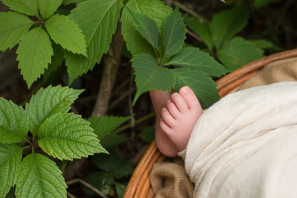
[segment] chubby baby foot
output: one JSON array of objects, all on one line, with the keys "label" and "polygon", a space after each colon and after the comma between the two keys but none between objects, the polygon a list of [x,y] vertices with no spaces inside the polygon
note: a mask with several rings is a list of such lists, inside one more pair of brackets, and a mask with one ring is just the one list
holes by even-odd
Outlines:
[{"label": "chubby baby foot", "polygon": [[171,95],[171,100],[166,101],[166,106],[161,111],[161,115],[160,126],[162,130],[168,137],[176,147],[179,152],[185,149],[189,140],[192,131],[197,121],[203,112],[202,108],[195,94],[189,87],[185,86],[180,89],[179,93],[175,93]]}]

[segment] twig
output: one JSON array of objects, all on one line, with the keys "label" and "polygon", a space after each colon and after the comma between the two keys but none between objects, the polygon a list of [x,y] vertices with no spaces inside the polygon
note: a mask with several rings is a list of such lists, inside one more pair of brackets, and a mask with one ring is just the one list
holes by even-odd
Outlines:
[{"label": "twig", "polygon": [[109,106],[108,108],[109,110],[114,108],[116,105],[130,94],[130,91],[132,94],[135,90],[135,88],[133,88],[133,89],[128,91],[124,93],[118,97],[117,98],[117,99],[112,102]]},{"label": "twig", "polygon": [[67,196],[71,198],[77,198],[75,196],[68,192],[67,191]]},{"label": "twig", "polygon": [[172,1],[170,0],[165,0],[165,4],[170,7],[172,7]]},{"label": "twig", "polygon": [[73,179],[75,180],[71,180],[65,183],[69,186],[76,183],[80,183],[85,186],[92,190],[93,191],[100,196],[104,198],[107,198],[105,195],[93,186],[90,184],[80,179]]},{"label": "twig", "polygon": [[[133,115],[132,117],[133,113],[132,100],[132,91],[133,87],[134,73],[133,69],[131,69],[130,83],[129,88],[129,99],[128,97],[129,103],[129,111],[131,116],[132,116],[130,120],[131,125],[130,128],[134,128],[135,124],[135,119]],[[134,135],[134,130],[132,130],[132,137],[134,137],[135,133]]]},{"label": "twig", "polygon": [[199,19],[200,19],[201,22],[204,22],[209,23],[209,22],[206,18],[201,15],[200,15],[187,7],[182,4],[178,3],[180,2],[175,1],[173,2],[174,6],[179,6],[180,9],[186,12]]},{"label": "twig", "polygon": [[201,38],[194,33],[188,29],[187,30],[187,34],[188,34],[197,40],[201,42],[204,42]]}]

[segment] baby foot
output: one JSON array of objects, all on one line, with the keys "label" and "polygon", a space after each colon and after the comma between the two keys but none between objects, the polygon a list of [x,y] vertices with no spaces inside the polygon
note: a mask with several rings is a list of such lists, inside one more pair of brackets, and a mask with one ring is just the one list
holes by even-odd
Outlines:
[{"label": "baby foot", "polygon": [[185,86],[180,89],[179,93],[175,93],[171,95],[171,100],[166,101],[166,106],[161,111],[160,129],[166,134],[173,144],[174,144],[178,151],[181,151],[185,149],[189,140],[192,131],[197,121],[203,112],[202,108],[195,94],[189,87]]}]

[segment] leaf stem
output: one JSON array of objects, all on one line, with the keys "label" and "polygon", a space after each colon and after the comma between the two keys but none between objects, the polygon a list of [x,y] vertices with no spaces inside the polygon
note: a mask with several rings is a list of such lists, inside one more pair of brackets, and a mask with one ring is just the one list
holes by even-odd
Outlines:
[{"label": "leaf stem", "polygon": [[80,183],[85,186],[87,187],[96,193],[100,196],[104,198],[107,198],[105,195],[96,188],[90,184],[80,179],[73,179],[75,180],[71,180],[65,183],[68,185],[68,186],[73,184],[76,183]]}]

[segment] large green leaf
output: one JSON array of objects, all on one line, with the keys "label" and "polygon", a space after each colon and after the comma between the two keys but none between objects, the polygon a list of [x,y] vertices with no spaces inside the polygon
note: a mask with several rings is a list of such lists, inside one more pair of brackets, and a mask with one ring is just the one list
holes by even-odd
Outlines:
[{"label": "large green leaf", "polygon": [[37,0],[2,0],[2,3],[9,7],[12,10],[16,11],[32,16],[38,16],[38,5]]},{"label": "large green leaf", "polygon": [[227,40],[229,39],[244,28],[248,22],[249,17],[249,13],[245,8],[241,7],[235,7],[231,9],[226,11],[220,12],[220,13],[213,16],[213,19],[210,25],[210,27],[212,38],[213,43],[217,49],[220,49],[221,45]]},{"label": "large green leaf", "polygon": [[17,172],[16,183],[16,193],[17,197],[22,198],[30,198],[34,197],[43,198],[66,198],[66,190],[67,186],[65,182],[63,177],[62,177],[60,169],[56,166],[54,162],[48,158],[40,154],[33,153],[26,156],[20,164]]},{"label": "large green leaf", "polygon": [[45,68],[47,68],[51,60],[51,56],[53,55],[53,51],[49,37],[47,33],[41,28],[36,28],[29,31],[23,38],[19,45],[17,51],[17,55],[18,53],[17,59],[19,62],[19,68],[21,69],[21,73],[26,81],[29,88],[30,88],[33,82],[43,73]]},{"label": "large green leaf", "polygon": [[172,60],[168,63],[165,65],[171,65],[188,67],[197,70],[202,71],[212,76],[220,76],[228,72],[229,72],[229,70],[225,68],[211,57],[208,53],[200,51],[198,48],[183,48],[179,53],[174,56]]},{"label": "large green leaf", "polygon": [[235,37],[235,38],[221,48],[216,54],[218,58],[223,64],[224,66],[233,70],[234,70],[245,65],[246,64],[263,57],[263,55],[264,51],[252,43],[243,39],[243,38],[239,37]]},{"label": "large green leaf", "polygon": [[33,21],[31,20],[26,16],[22,14],[15,12],[0,12],[0,50],[4,51],[8,48],[11,48],[10,49],[16,45],[29,30],[33,24]]},{"label": "large green leaf", "polygon": [[190,29],[196,34],[201,37],[201,38],[208,48],[210,50],[214,49],[213,48],[213,45],[211,36],[209,24],[204,21],[202,21],[199,19],[192,17],[186,17],[186,23],[189,28]]},{"label": "large green leaf", "polygon": [[165,57],[169,57],[176,54],[181,49],[184,42],[186,31],[185,24],[184,26],[183,20],[179,12],[178,6],[174,11],[175,12],[170,13],[166,20],[164,24],[163,38],[164,50],[164,55]]},{"label": "large green leaf", "polygon": [[27,135],[29,127],[28,121],[28,117],[26,113],[22,107],[19,107],[11,101],[7,101],[6,99],[2,98],[0,98],[0,142],[3,143],[17,143],[22,141],[23,140],[27,140]]},{"label": "large green leaf", "polygon": [[127,9],[133,18],[134,22],[134,25],[136,29],[152,46],[157,49],[160,49],[160,36],[159,32],[158,27],[155,21],[147,16],[142,14],[132,12],[127,6],[126,10]]},{"label": "large green leaf", "polygon": [[118,127],[125,122],[131,118],[131,116],[125,117],[120,117],[110,116],[106,115],[106,116],[95,118],[96,117],[91,117],[87,120],[91,123],[90,126],[94,129],[94,133],[98,136],[98,139],[100,139],[109,134]]},{"label": "large green leaf", "polygon": [[219,96],[216,89],[217,85],[210,77],[206,75],[206,73],[194,70],[192,70],[188,68],[176,68],[178,69],[173,69],[172,71],[176,76],[177,78],[175,87],[175,91],[179,91],[180,88],[184,86],[189,86],[194,92],[199,100],[202,107],[203,108],[207,108],[213,104],[214,103],[218,101],[219,97]]},{"label": "large green leaf", "polygon": [[75,90],[67,87],[63,87],[59,86],[55,87],[50,86],[45,89],[41,88],[31,99],[30,102],[26,106],[26,111],[29,117],[29,121],[30,131],[34,136],[37,135],[38,130],[41,124],[48,118],[52,115],[60,112],[65,113],[69,111],[70,107],[74,100],[76,100],[79,94],[82,93],[82,90]]},{"label": "large green leaf", "polygon": [[94,68],[95,64],[100,62],[103,54],[107,52],[110,42],[111,44],[112,36],[115,32],[118,22],[122,5],[122,0],[90,0],[78,4],[76,9],[73,10],[69,16],[71,20],[78,24],[82,31],[85,36],[87,47],[87,57],[75,55],[71,53],[65,53],[67,70],[69,74],[69,83],[79,76]]},{"label": "large green leaf", "polygon": [[131,61],[133,62],[132,67],[134,68],[135,72],[135,80],[137,88],[137,91],[133,102],[133,106],[141,94],[147,91],[157,89],[155,90],[160,90],[164,91],[168,90],[175,85],[175,77],[169,69],[165,67],[159,67],[157,62],[156,59],[151,56],[147,54],[139,54],[134,57]]},{"label": "large green leaf", "polygon": [[5,198],[10,189],[15,183],[15,177],[20,163],[22,158],[22,153],[23,149],[20,147],[13,144],[1,144],[0,142],[0,176],[1,180],[0,185],[0,196],[1,198]]},{"label": "large green leaf", "polygon": [[40,13],[43,18],[44,19],[45,19],[51,16],[58,8],[61,5],[62,1],[63,0],[38,0],[39,9]]},{"label": "large green leaf", "polygon": [[280,1],[278,0],[254,0],[254,6],[260,7],[268,4],[273,3],[277,1]]},{"label": "large green leaf", "polygon": [[136,13],[140,13],[145,15],[153,19],[157,24],[161,38],[163,34],[162,27],[167,16],[171,11],[171,7],[165,6],[163,1],[157,0],[130,0],[126,5],[123,10],[121,18],[122,24],[122,33],[126,42],[127,48],[130,52],[134,55],[141,53],[146,53],[154,56],[154,51],[152,47],[140,34],[136,29],[133,24],[133,19],[126,7]]},{"label": "large green leaf", "polygon": [[63,48],[75,53],[81,54],[87,56],[86,51],[86,45],[84,37],[85,36],[81,33],[81,29],[79,28],[77,24],[76,24],[66,16],[56,14],[48,19],[45,23],[45,26],[49,34],[54,42],[61,45]]},{"label": "large green leaf", "polygon": [[56,158],[60,159],[73,160],[73,158],[77,158],[86,157],[95,153],[106,153],[106,151],[99,143],[99,141],[95,133],[93,133],[93,129],[89,126],[89,122],[81,118],[81,116],[70,113],[65,114],[57,113],[46,120],[40,127],[38,135],[38,143],[42,150],[48,154]]},{"label": "large green leaf", "polygon": [[87,0],[63,0],[63,2],[62,3],[66,5],[68,5],[72,3],[79,3]]}]

